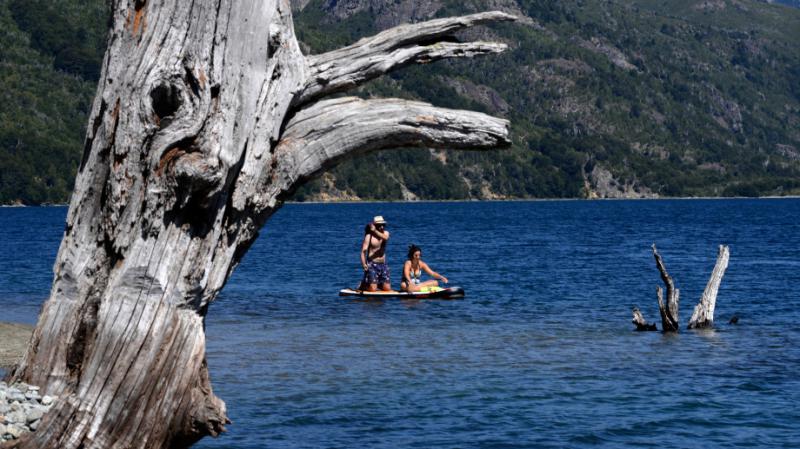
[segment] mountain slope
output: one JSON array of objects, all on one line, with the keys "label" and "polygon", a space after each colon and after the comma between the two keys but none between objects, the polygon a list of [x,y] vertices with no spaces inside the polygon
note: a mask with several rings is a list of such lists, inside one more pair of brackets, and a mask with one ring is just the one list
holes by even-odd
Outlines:
[{"label": "mountain slope", "polygon": [[66,0],[57,4],[40,0],[14,0],[0,2],[0,83],[3,87],[0,105],[0,204],[17,203],[35,204],[65,202],[71,191],[80,155],[84,129],[94,92],[105,43],[105,8],[102,2],[87,5],[73,0]]},{"label": "mountain slope", "polygon": [[[497,1],[491,2],[349,0],[334,2],[309,1],[296,15],[300,34],[313,51],[322,51],[400,22],[475,11],[495,7],[523,16],[521,23],[483,30],[484,37],[505,40],[512,48],[504,55],[471,61],[449,61],[422,68],[407,69],[363,88],[360,95],[391,95],[426,100],[442,106],[471,108],[506,116],[513,122],[515,141],[513,150],[497,154],[415,153],[414,162],[426,166],[426,172],[457,174],[466,197],[636,196],[756,195],[797,193],[800,146],[800,53],[794,44],[800,37],[800,11],[776,5],[742,1],[659,1]],[[399,154],[384,153],[333,171],[327,181],[352,196],[371,197],[358,178],[369,165],[381,180],[398,180],[394,193],[401,198],[407,170]],[[412,196],[418,191],[406,185]]]},{"label": "mountain slope", "polygon": [[797,8],[800,8],[800,0],[767,0],[768,3],[778,3],[790,6]]},{"label": "mountain slope", "polygon": [[[539,0],[294,0],[296,29],[308,52],[319,52],[338,47],[400,23],[499,8],[522,17],[521,22],[471,31],[476,37],[507,42],[511,48],[502,55],[467,61],[446,61],[401,70],[366,85],[353,94],[426,100],[439,106],[477,110],[511,119],[514,143],[511,150],[485,153],[417,150],[388,151],[349,161],[298,192],[296,199],[433,199],[628,196],[769,195],[800,194],[800,36],[800,10],[768,2],[747,0],[627,0],[588,2],[584,0],[545,1]],[[19,203],[66,202],[80,155],[84,128],[104,48],[106,5],[101,1],[0,0],[0,79],[5,87],[0,105],[0,203]]]}]

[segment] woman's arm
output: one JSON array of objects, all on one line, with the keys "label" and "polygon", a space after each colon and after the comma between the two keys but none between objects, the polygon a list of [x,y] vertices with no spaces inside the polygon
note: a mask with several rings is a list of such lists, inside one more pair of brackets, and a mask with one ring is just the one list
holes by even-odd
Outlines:
[{"label": "woman's arm", "polygon": [[420,267],[429,275],[436,279],[442,280],[445,283],[449,283],[446,277],[435,272],[429,267],[427,263],[423,262],[420,262]]},{"label": "woman's arm", "polygon": [[410,274],[411,266],[411,262],[407,260],[404,264],[403,267],[403,281],[410,280],[411,278]]}]

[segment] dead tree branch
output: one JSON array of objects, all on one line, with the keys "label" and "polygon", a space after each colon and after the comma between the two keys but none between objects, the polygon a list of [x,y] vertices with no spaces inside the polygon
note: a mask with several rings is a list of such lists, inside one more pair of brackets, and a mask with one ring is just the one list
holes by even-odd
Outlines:
[{"label": "dead tree branch", "polygon": [[278,170],[290,184],[300,182],[335,164],[343,157],[375,150],[398,147],[421,146],[436,148],[468,149],[488,149],[508,146],[510,142],[508,135],[509,122],[480,113],[437,108],[425,103],[395,99],[375,100],[363,100],[353,97],[321,101],[301,111],[288,124],[282,139],[275,152]]},{"label": "dead tree branch", "polygon": [[655,258],[657,267],[660,273],[662,280],[666,286],[666,292],[667,296],[665,305],[661,287],[657,287],[657,293],[659,308],[662,320],[662,328],[664,332],[669,332],[678,331],[679,325],[679,290],[675,287],[673,279],[667,272],[665,266],[661,257],[658,253],[655,244],[652,245],[653,254]]},{"label": "dead tree branch", "polygon": [[500,53],[507,48],[506,44],[490,42],[472,42],[464,43],[452,42],[453,36],[456,32],[475,26],[493,22],[514,21],[517,17],[501,12],[493,11],[452,18],[440,19],[414,24],[402,25],[382,32],[372,37],[362,39],[350,46],[322,54],[307,57],[309,74],[305,85],[295,98],[295,104],[301,104],[328,94],[349,89],[397,68],[416,63],[426,63],[447,58],[464,57]]},{"label": "dead tree branch", "polygon": [[689,329],[713,327],[715,304],[721,281],[727,268],[730,254],[729,247],[724,245],[720,245],[718,251],[718,255],[716,263],[702,296],[700,302],[696,305],[688,325]]}]

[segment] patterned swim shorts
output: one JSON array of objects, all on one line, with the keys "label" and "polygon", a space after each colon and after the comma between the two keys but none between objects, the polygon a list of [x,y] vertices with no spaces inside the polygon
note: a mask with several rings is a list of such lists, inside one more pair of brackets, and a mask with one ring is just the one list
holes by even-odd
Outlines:
[{"label": "patterned swim shorts", "polygon": [[368,262],[368,268],[364,274],[364,284],[374,284],[381,285],[390,283],[390,271],[388,266],[386,263]]}]

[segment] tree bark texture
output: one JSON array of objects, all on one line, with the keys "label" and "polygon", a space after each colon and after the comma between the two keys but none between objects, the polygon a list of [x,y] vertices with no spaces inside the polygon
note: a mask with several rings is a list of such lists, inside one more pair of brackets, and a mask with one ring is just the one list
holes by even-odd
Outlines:
[{"label": "tree bark texture", "polygon": [[485,22],[513,20],[512,16],[496,12],[401,26],[332,53],[303,57],[293,31],[290,5],[287,0],[162,0],[114,0],[108,46],[87,132],[84,150],[56,263],[51,294],[44,306],[25,358],[9,377],[42,386],[45,392],[64,398],[46,415],[38,430],[13,445],[28,448],[135,448],[186,447],[205,435],[218,435],[228,422],[224,403],[212,393],[205,357],[204,318],[208,308],[269,217],[299,185],[346,156],[396,146],[486,149],[509,145],[508,122],[477,113],[441,109],[422,103],[395,100],[323,99],[404,65],[446,58],[495,53],[505,48],[501,43],[453,43],[452,33]]},{"label": "tree bark texture", "polygon": [[720,245],[718,251],[717,261],[701,298],[700,302],[696,305],[688,325],[688,329],[706,328],[713,327],[715,305],[721,281],[727,268],[730,255],[729,247],[724,245]]},{"label": "tree bark texture", "polygon": [[658,252],[655,244],[653,244],[652,249],[660,275],[666,287],[666,303],[663,296],[663,290],[659,285],[657,288],[657,296],[660,314],[662,321],[662,330],[665,332],[677,332],[679,328],[679,289],[676,288],[672,277],[668,274],[662,259]]}]

